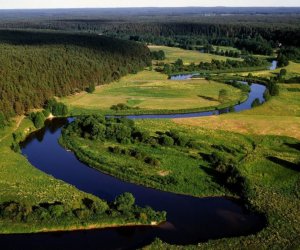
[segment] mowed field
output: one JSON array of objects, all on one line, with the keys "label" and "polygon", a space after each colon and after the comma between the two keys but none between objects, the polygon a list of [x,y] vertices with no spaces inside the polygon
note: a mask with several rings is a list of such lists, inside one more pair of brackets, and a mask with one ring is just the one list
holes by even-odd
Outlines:
[{"label": "mowed field", "polygon": [[97,87],[95,92],[91,94],[84,92],[60,99],[71,108],[70,110],[78,109],[82,108],[94,110],[109,110],[112,105],[123,103],[132,108],[139,108],[139,110],[176,110],[202,108],[217,106],[221,104],[218,100],[219,92],[222,88],[228,91],[228,102],[237,101],[243,97],[242,92],[238,89],[228,85],[203,79],[192,80],[174,81],[168,80],[166,75],[152,71],[145,70],[137,74],[124,77],[120,80],[107,85]]},{"label": "mowed field", "polygon": [[173,120],[178,124],[190,126],[197,126],[205,128],[230,131],[249,134],[270,135],[281,135],[288,136],[300,139],[300,84],[280,84],[280,95],[272,98],[272,99],[263,105],[256,108],[239,113],[234,113],[218,116],[214,116],[202,118],[177,119]]},{"label": "mowed field", "polygon": [[193,62],[197,64],[201,62],[211,62],[212,59],[221,60],[225,61],[225,60],[229,59],[234,60],[243,60],[239,58],[234,58],[216,55],[206,53],[202,53],[198,51],[189,50],[185,50],[180,48],[175,47],[159,46],[148,46],[151,51],[155,51],[162,50],[165,52],[166,58],[164,61],[166,63],[171,63],[175,62],[178,58],[182,59],[185,64],[189,64]]}]

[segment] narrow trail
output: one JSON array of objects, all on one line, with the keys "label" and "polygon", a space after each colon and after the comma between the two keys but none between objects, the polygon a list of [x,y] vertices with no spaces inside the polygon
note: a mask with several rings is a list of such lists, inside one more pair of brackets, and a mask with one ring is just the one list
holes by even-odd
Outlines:
[{"label": "narrow trail", "polygon": [[22,116],[18,117],[18,119],[14,129],[11,131],[11,133],[6,134],[6,135],[1,138],[0,137],[0,142],[1,142],[11,135],[13,133],[19,128],[21,123],[25,117],[23,114]]}]

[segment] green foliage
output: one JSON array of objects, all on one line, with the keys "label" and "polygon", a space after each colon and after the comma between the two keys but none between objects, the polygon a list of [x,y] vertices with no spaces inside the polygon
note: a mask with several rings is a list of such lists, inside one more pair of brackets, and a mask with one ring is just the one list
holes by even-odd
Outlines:
[{"label": "green foliage", "polygon": [[127,110],[132,108],[127,105],[122,103],[118,103],[120,104],[113,105],[112,104],[111,109],[115,111],[126,110]]},{"label": "green foliage", "polygon": [[134,197],[131,193],[125,192],[126,193],[122,194],[115,199],[114,204],[117,210],[121,212],[125,213],[131,210],[132,209],[135,202],[135,198]]},{"label": "green foliage", "polygon": [[266,101],[270,100],[271,96],[269,91],[270,90],[266,89],[263,95],[263,96],[265,100]]},{"label": "green foliage", "polygon": [[171,137],[165,134],[164,133],[161,137],[160,135],[159,142],[160,144],[164,146],[173,146],[174,144],[174,139]]},{"label": "green foliage", "polygon": [[38,112],[34,113],[35,112],[31,113],[30,113],[29,117],[32,121],[35,127],[38,129],[42,128],[44,125],[45,117],[43,112]]},{"label": "green foliage", "polygon": [[240,49],[246,49],[248,52],[256,54],[269,55],[271,55],[273,51],[271,46],[269,42],[261,37],[257,37],[256,39],[242,39],[237,41],[236,43],[236,47]]},{"label": "green foliage", "polygon": [[289,63],[289,61],[299,61],[300,59],[300,49],[295,47],[283,47],[279,50],[277,58],[278,64],[279,67],[283,67],[288,65]]},{"label": "green foliage", "polygon": [[45,106],[46,111],[47,110],[55,116],[66,116],[68,113],[68,109],[66,105],[60,102],[58,102],[54,99],[50,99],[52,100],[48,100]]},{"label": "green foliage", "polygon": [[[224,61],[212,59],[210,63],[201,61],[198,65],[194,64],[195,63],[188,65],[184,65],[182,60],[178,59],[177,61],[172,64],[163,64],[163,71],[164,73],[169,75],[178,73],[195,72],[212,72],[210,71],[217,72],[234,72],[238,69],[243,69],[244,71],[249,70],[256,67],[264,67],[268,64],[264,59],[260,59],[256,57],[250,56],[246,56],[243,61],[233,60],[228,59]],[[158,68],[156,69],[159,71],[162,69]],[[210,76],[205,76],[208,77]]]},{"label": "green foliage", "polygon": [[257,98],[252,102],[251,107],[253,108],[261,105],[260,100]]},{"label": "green foliage", "polygon": [[43,114],[45,118],[48,118],[50,114],[50,111],[46,109],[42,111]]},{"label": "green foliage", "polygon": [[279,75],[281,76],[285,76],[287,74],[287,70],[285,69],[281,69]]},{"label": "green foliage", "polygon": [[21,152],[21,148],[20,147],[19,142],[14,141],[11,145],[11,148],[14,152],[19,153]]},{"label": "green foliage", "polygon": [[151,54],[151,58],[154,60],[165,60],[166,56],[165,57],[165,52],[162,50],[158,50],[160,51],[152,51]]},{"label": "green foliage", "polygon": [[279,94],[279,87],[275,82],[271,81],[270,81],[267,87],[268,87],[269,92],[271,96],[278,96]]},{"label": "green foliage", "polygon": [[86,91],[89,93],[93,93],[95,90],[95,85],[96,84],[92,83],[86,88]]},{"label": "green foliage", "polygon": [[[92,87],[87,83],[92,83],[98,85],[111,82],[131,72],[136,72],[151,64],[149,48],[141,44],[95,35],[47,32],[11,31],[2,30],[0,33],[0,48],[1,52],[0,56],[1,66],[5,73],[1,74],[0,83],[0,110],[8,117],[17,114],[21,114],[33,108],[41,108],[45,102],[54,96],[65,96]],[[62,115],[67,113],[64,106],[59,106],[53,109],[53,114]]]}]

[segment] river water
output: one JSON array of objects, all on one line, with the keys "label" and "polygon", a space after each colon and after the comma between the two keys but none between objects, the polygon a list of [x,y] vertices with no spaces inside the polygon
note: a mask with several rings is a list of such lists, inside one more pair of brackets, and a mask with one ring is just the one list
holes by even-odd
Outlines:
[{"label": "river water", "polygon": [[[112,201],[118,195],[125,192],[130,192],[135,196],[137,204],[141,206],[150,205],[154,210],[167,210],[167,222],[155,227],[145,226],[124,227],[84,231],[29,234],[9,235],[0,235],[0,245],[11,247],[7,249],[136,249],[152,242],[157,237],[168,243],[181,245],[194,244],[212,239],[253,234],[262,229],[265,224],[265,219],[261,216],[246,210],[241,202],[227,197],[198,198],[185,195],[180,195],[161,191],[126,182],[100,172],[79,161],[72,152],[68,152],[59,145],[58,140],[61,134],[61,128],[72,119],[55,119],[46,122],[45,128],[31,134],[22,145],[22,152],[28,159],[31,164],[42,171],[68,183],[83,191],[93,194],[105,200]],[[235,107],[236,111],[250,109],[252,101],[257,97],[263,102],[264,85],[252,84],[250,93],[247,101]],[[149,118],[171,118],[205,116],[216,114],[215,112],[201,112],[201,113],[161,115],[127,116],[132,119]]]}]

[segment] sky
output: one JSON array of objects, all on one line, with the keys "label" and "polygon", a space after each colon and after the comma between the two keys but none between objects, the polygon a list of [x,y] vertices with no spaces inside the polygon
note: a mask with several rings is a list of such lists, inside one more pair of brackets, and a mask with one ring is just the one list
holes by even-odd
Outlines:
[{"label": "sky", "polygon": [[280,6],[300,6],[300,0],[263,0],[265,1],[257,0],[246,1],[236,0],[170,0],[104,0],[38,0],[0,0],[0,9],[20,9],[27,8],[25,9],[38,8],[72,8],[95,7],[103,7],[101,8],[110,7],[170,7],[193,6],[198,6],[202,7],[211,6],[244,6],[242,7],[251,6],[273,6],[271,7]]}]

